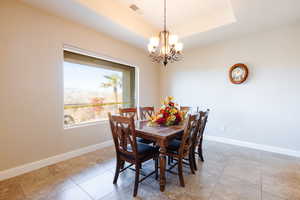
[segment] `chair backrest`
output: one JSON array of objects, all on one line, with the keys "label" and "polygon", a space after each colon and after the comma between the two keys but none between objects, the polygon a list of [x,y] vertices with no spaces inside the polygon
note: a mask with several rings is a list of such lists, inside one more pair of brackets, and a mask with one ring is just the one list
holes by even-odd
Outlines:
[{"label": "chair backrest", "polygon": [[182,156],[184,156],[185,153],[188,152],[192,144],[192,136],[195,131],[197,131],[197,116],[199,115],[195,114],[189,114],[185,123],[184,130],[184,132],[182,136],[181,143],[179,150],[179,154]]},{"label": "chair backrest", "polygon": [[197,136],[196,141],[199,142],[200,142],[201,139],[202,141],[203,136],[207,121],[209,113],[210,110],[208,108],[205,112],[201,111],[199,112],[200,116],[200,126]]},{"label": "chair backrest", "polygon": [[135,126],[133,117],[127,117],[115,115],[111,115],[111,113],[108,113],[111,130],[116,150],[117,154],[119,154],[119,153],[127,155],[136,157],[138,152],[137,147],[136,135],[135,130]]},{"label": "chair backrest", "polygon": [[126,117],[132,117],[136,120],[140,119],[139,118],[138,119],[137,108],[120,108],[119,111],[120,115]]},{"label": "chair backrest", "polygon": [[199,134],[201,127],[202,123],[202,119],[203,117],[202,118],[203,113],[197,112],[196,127],[193,132],[191,137],[192,147],[193,148],[197,145],[199,138]]},{"label": "chair backrest", "polygon": [[192,109],[191,107],[187,106],[180,106],[180,110],[183,114],[183,119],[186,119],[188,114]]},{"label": "chair backrest", "polygon": [[140,107],[140,116],[141,120],[145,120],[148,119],[154,115],[154,107]]},{"label": "chair backrest", "polygon": [[186,112],[188,112],[192,110],[192,108],[188,106],[180,106],[180,111],[188,113]]}]

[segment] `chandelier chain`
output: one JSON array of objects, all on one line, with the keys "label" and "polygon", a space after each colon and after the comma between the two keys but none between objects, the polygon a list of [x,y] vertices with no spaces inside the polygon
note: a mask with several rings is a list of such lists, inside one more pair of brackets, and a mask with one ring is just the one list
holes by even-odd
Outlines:
[{"label": "chandelier chain", "polygon": [[166,67],[167,61],[167,53],[166,55],[167,49],[167,40],[166,35],[167,37],[166,33],[167,29],[166,31],[166,0],[164,0],[164,32],[165,30],[164,37],[164,52],[165,50],[164,57],[164,63]]},{"label": "chandelier chain", "polygon": [[166,11],[167,13],[166,6],[166,0],[164,0],[164,31],[166,31]]}]

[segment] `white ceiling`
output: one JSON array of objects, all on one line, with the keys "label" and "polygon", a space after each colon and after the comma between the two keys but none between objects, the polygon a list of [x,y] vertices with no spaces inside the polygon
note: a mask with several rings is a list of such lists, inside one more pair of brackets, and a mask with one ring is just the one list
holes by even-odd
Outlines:
[{"label": "white ceiling", "polygon": [[[300,20],[300,0],[167,0],[167,20],[168,28],[171,32],[179,35],[186,48],[192,47],[242,35],[251,32],[256,32],[287,24],[293,23]],[[150,36],[157,35],[162,28],[163,18],[163,0],[60,0],[22,0],[32,5],[47,10],[47,11],[80,23],[99,31],[111,35],[116,38],[130,43],[136,46],[146,49],[146,45]],[[139,9],[137,13],[133,11],[128,7],[132,4],[138,5]]]},{"label": "white ceiling", "polygon": [[[235,17],[232,9],[230,0],[167,0],[167,27],[170,31],[185,37],[194,33],[205,31],[222,25],[229,24],[235,22]],[[155,27],[159,29],[163,29],[164,9],[164,0],[117,0],[123,3],[127,7],[133,4],[137,5],[139,8],[138,14],[148,22]]]}]

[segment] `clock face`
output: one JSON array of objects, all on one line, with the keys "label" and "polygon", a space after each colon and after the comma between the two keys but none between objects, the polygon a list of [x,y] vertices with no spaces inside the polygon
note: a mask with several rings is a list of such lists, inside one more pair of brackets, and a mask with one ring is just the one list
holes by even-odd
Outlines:
[{"label": "clock face", "polygon": [[231,67],[229,75],[230,77],[231,82],[235,84],[240,84],[246,80],[248,75],[248,67],[247,69],[246,65],[242,64],[237,64]]},{"label": "clock face", "polygon": [[245,71],[240,67],[235,68],[232,72],[232,77],[234,81],[239,81],[243,80],[245,76]]}]

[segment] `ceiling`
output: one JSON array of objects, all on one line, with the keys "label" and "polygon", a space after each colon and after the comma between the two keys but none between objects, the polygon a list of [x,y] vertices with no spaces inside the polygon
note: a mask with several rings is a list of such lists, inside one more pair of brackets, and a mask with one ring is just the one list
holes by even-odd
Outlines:
[{"label": "ceiling", "polygon": [[[167,0],[167,26],[169,31],[178,35],[186,48],[188,48],[210,43],[232,37],[240,36],[244,34],[266,30],[287,24],[294,23],[300,20],[300,0],[183,0]],[[52,13],[69,19],[90,27],[100,32],[106,33],[116,38],[127,42],[141,48],[146,49],[149,37],[156,36],[163,26],[163,0],[63,0],[22,0],[29,4],[46,10]],[[139,10],[134,11],[129,7],[133,4],[137,6]]]},{"label": "ceiling", "polygon": [[[205,31],[217,27],[235,22],[235,17],[232,9],[230,0],[168,0],[167,3],[167,28],[174,33],[181,35],[182,37],[191,35],[195,33]],[[164,9],[164,0],[117,0],[124,4],[128,7],[133,4],[138,6],[139,8],[138,12],[141,17],[153,26],[158,29],[163,29]]]}]

